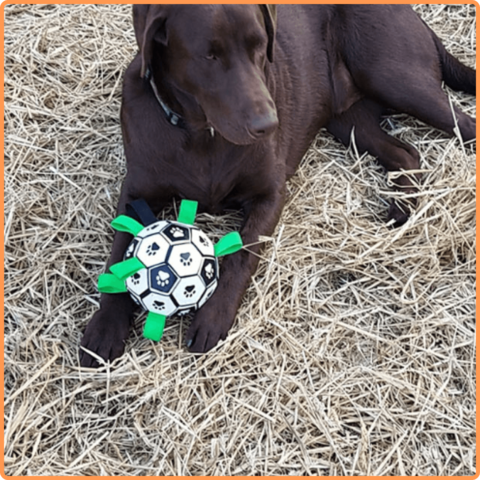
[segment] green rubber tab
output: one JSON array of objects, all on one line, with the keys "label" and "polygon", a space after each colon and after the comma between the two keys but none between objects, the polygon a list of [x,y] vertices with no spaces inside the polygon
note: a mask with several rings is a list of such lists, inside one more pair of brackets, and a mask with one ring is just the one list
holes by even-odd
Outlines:
[{"label": "green rubber tab", "polygon": [[159,341],[162,337],[166,319],[166,316],[158,314],[151,312],[149,312],[147,316],[146,321],[143,332],[144,337],[155,341]]},{"label": "green rubber tab", "polygon": [[129,233],[135,236],[142,230],[145,228],[144,226],[132,218],[128,216],[124,215],[120,215],[114,219],[111,223],[111,225],[115,230]]},{"label": "green rubber tab", "polygon": [[193,225],[196,215],[198,204],[198,202],[189,200],[182,200],[180,205],[180,209],[177,221],[184,224]]},{"label": "green rubber tab", "polygon": [[110,267],[110,271],[120,280],[124,280],[134,274],[140,270],[145,267],[139,259],[134,257],[124,261],[115,264]]},{"label": "green rubber tab", "polygon": [[99,292],[104,293],[111,293],[109,294],[118,293],[122,293],[127,292],[127,287],[126,289],[125,281],[118,279],[115,275],[106,273],[108,274],[101,274],[98,279],[98,284],[97,284]]},{"label": "green rubber tab", "polygon": [[226,255],[232,254],[238,251],[243,247],[243,243],[240,234],[237,232],[231,232],[223,237],[215,244],[214,248],[215,256],[218,257]]}]

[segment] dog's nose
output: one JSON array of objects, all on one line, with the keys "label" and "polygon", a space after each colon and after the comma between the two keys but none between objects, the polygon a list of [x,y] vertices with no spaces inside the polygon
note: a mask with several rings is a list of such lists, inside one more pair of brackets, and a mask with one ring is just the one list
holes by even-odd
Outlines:
[{"label": "dog's nose", "polygon": [[257,116],[251,121],[248,129],[250,134],[255,138],[259,138],[264,137],[270,134],[275,130],[278,125],[278,119],[277,114],[275,110],[271,110],[266,114],[262,116]]}]

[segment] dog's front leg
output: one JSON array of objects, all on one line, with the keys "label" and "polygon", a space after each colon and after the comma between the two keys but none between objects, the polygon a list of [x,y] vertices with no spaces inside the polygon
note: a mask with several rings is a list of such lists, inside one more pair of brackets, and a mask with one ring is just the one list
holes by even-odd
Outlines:
[{"label": "dog's front leg", "polygon": [[[116,294],[101,294],[99,310],[94,314],[87,326],[81,342],[81,346],[93,352],[105,360],[113,360],[122,355],[125,347],[125,341],[128,337],[135,307],[134,303],[129,293],[118,293]],[[107,263],[106,270],[112,265],[123,260],[125,252],[132,239],[132,235],[124,232],[115,232],[110,258]],[[130,187],[128,176],[122,188],[116,215],[126,214],[126,204],[140,197],[135,193],[136,189]],[[80,362],[83,367],[98,367],[98,362],[84,350],[80,350]],[[158,198],[151,199],[152,210],[156,215],[167,203],[167,198]]]},{"label": "dog's front leg", "polygon": [[[81,341],[81,346],[93,352],[105,360],[113,360],[124,353],[125,341],[128,335],[135,305],[128,292],[120,294],[102,294],[100,298],[100,308],[93,316],[87,326]],[[115,232],[110,258],[107,264],[107,270],[113,264],[122,261],[125,252],[132,238],[130,234],[122,232]],[[133,199],[128,192],[128,187],[124,184],[120,197],[117,214],[125,214],[126,204]],[[99,365],[96,359],[81,348],[80,353],[80,364],[85,367],[98,367]]]},{"label": "dog's front leg", "polygon": [[247,248],[224,258],[221,268],[219,284],[213,296],[208,301],[196,314],[187,332],[186,338],[187,344],[192,352],[206,352],[215,346],[220,339],[225,339],[228,332],[234,321],[236,313],[251,276],[255,272],[259,259],[258,254],[262,246],[259,242],[259,236],[270,236],[273,232],[281,213],[284,203],[284,186],[281,190],[263,198],[253,201],[246,210],[245,221],[240,233]]}]

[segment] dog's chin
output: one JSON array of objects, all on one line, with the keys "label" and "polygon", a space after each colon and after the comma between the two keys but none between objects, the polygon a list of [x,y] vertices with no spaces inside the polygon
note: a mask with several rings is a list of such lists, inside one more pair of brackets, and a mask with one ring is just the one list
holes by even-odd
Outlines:
[{"label": "dog's chin", "polygon": [[256,143],[260,139],[253,137],[246,129],[245,132],[237,131],[232,131],[222,126],[219,127],[211,122],[206,122],[199,119],[196,121],[190,119],[189,124],[192,129],[197,132],[204,132],[210,136],[217,137],[217,136],[221,137],[229,143],[240,146],[247,146]]},{"label": "dog's chin", "polygon": [[255,144],[262,140],[268,139],[271,135],[271,134],[264,136],[256,136],[250,132],[247,124],[238,123],[226,117],[223,118],[204,108],[199,104],[204,113],[204,119],[206,127],[209,130],[213,129],[214,135],[218,135],[230,143],[239,146],[246,146]]},{"label": "dog's chin", "polygon": [[224,139],[233,144],[239,146],[246,146],[251,145],[256,143],[260,140],[251,136],[229,136],[219,131],[218,132]]}]

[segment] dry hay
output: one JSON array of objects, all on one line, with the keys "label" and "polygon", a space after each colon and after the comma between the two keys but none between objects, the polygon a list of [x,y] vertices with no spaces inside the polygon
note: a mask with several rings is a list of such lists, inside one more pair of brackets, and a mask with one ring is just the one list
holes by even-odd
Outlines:
[{"label": "dry hay", "polygon": [[[194,356],[186,351],[183,338],[188,321],[170,321],[159,345],[141,338],[142,314],[121,359],[96,371],[78,368],[78,347],[82,332],[98,303],[95,285],[107,258],[113,234],[109,226],[125,169],[119,122],[121,74],[136,51],[129,6],[8,5],[6,9],[5,60],[6,139],[5,284],[5,468],[8,475],[281,475],[369,475],[472,475],[475,471],[475,149],[402,115],[385,122],[385,128],[420,149],[424,174],[416,215],[403,227],[394,231],[384,224],[390,191],[384,173],[370,156],[359,157],[353,148],[346,150],[325,133],[321,133],[288,187],[289,199],[276,232],[262,255],[262,260],[227,340],[207,356]],[[472,66],[475,60],[475,6],[419,6],[421,13],[458,57]],[[235,217],[213,218],[202,216],[203,223],[214,223],[219,235],[236,225]],[[453,103],[475,116],[475,99],[448,91]]]}]

